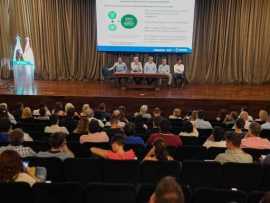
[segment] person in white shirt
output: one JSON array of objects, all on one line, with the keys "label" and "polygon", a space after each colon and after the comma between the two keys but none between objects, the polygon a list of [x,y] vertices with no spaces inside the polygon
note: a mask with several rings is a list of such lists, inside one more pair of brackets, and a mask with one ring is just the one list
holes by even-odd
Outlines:
[{"label": "person in white shirt", "polygon": [[224,137],[225,133],[225,130],[221,127],[217,127],[219,126],[215,127],[214,127],[212,135],[208,137],[208,138],[203,145],[203,146],[207,148],[207,149],[212,147],[225,148],[226,148],[226,142]]},{"label": "person in white shirt", "polygon": [[51,124],[50,126],[45,127],[44,132],[47,133],[53,134],[54,133],[60,133],[69,134],[69,132],[66,127],[60,127],[59,125],[59,121],[57,116],[55,115],[53,115],[50,120]]},{"label": "person in white shirt", "polygon": [[[170,67],[167,63],[167,59],[165,57],[164,59],[163,57],[162,62],[159,66],[158,71],[160,74],[164,74],[168,76],[169,80],[168,81],[168,85],[171,86],[172,82],[172,76]],[[161,85],[161,81],[160,79],[160,83]]]},{"label": "person in white shirt", "polygon": [[[156,74],[157,72],[157,66],[155,62],[154,63],[154,59],[151,55],[148,59],[148,62],[145,63],[144,68],[144,73],[147,74]],[[154,84],[152,83],[155,81],[157,80],[155,79],[147,78],[146,80],[148,85]]]},{"label": "person in white shirt", "polygon": [[[131,71],[131,73],[143,73],[143,68],[142,64],[139,60],[139,56],[138,58],[137,56],[133,58],[133,62],[131,62],[131,67],[130,65]],[[137,84],[143,83],[142,82],[142,78],[134,78],[134,82]]]},{"label": "person in white shirt", "polygon": [[51,116],[51,113],[48,108],[45,104],[40,104],[39,107],[40,108],[33,111],[33,116],[36,117],[40,116],[41,112],[40,114],[41,109],[42,111],[45,110],[45,115],[43,115],[48,117]]},{"label": "person in white shirt", "polygon": [[109,70],[113,70],[117,73],[126,73],[128,70],[127,66],[125,62],[123,62],[122,57],[118,57],[117,63],[116,61],[113,66],[110,68],[109,69]]},{"label": "person in white shirt", "polygon": [[16,125],[17,123],[17,122],[14,116],[8,111],[8,107],[7,103],[2,103],[1,102],[0,107],[1,112],[6,112],[7,115],[9,120],[10,120],[11,124],[12,124]]},{"label": "person in white shirt", "polygon": [[198,130],[194,127],[192,123],[188,121],[184,121],[182,125],[182,130],[179,135],[185,137],[199,137],[199,135]]},{"label": "person in white shirt", "polygon": [[174,66],[174,79],[177,83],[178,80],[180,80],[183,86],[185,78],[184,72],[185,74],[185,68],[182,62],[182,60],[180,57],[178,60],[177,58],[177,62]]},{"label": "person in white shirt", "polygon": [[261,125],[261,129],[264,130],[270,130],[270,117],[268,117],[268,119],[265,123]]},{"label": "person in white shirt", "polygon": [[202,110],[198,112],[198,118],[195,120],[194,125],[194,127],[195,125],[197,129],[213,129],[213,128],[210,122],[205,120],[204,120],[206,116],[204,110],[203,112]]}]

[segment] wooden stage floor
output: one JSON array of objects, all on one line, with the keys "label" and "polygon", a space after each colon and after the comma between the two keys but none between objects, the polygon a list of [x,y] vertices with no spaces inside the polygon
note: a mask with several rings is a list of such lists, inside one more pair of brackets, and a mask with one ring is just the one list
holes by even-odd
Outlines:
[{"label": "wooden stage floor", "polygon": [[[28,103],[47,102],[51,104],[56,101],[72,101],[80,104],[84,102],[90,101],[96,105],[98,102],[104,102],[110,106],[125,104],[133,109],[136,108],[143,103],[148,104],[151,106],[160,106],[170,110],[177,106],[187,108],[188,110],[202,108],[208,110],[216,110],[223,108],[237,110],[242,106],[247,106],[255,113],[258,109],[263,108],[270,109],[270,85],[257,85],[251,86],[243,85],[205,85],[197,84],[188,85],[183,89],[169,88],[163,87],[160,91],[148,90],[122,90],[116,87],[112,83],[96,82],[66,81],[35,81],[36,89],[28,94],[33,96],[25,96],[23,90],[16,93],[14,89],[14,85],[12,81],[1,81],[0,92],[0,102],[7,100],[13,104],[14,102],[23,101]],[[33,102],[29,101],[30,97]]]}]

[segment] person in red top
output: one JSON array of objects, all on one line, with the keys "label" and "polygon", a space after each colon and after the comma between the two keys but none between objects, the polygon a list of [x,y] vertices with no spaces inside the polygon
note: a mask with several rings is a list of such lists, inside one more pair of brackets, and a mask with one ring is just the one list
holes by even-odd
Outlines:
[{"label": "person in red top", "polygon": [[113,137],[111,146],[112,148],[112,150],[106,150],[94,147],[90,148],[90,151],[95,155],[105,159],[116,160],[133,160],[137,159],[135,152],[133,150],[125,151],[124,150],[124,136],[120,135],[117,135]]},{"label": "person in red top", "polygon": [[176,148],[179,147],[183,146],[183,144],[181,138],[177,135],[173,134],[170,132],[171,128],[170,122],[166,119],[162,120],[161,119],[160,126],[160,132],[158,133],[152,134],[147,141],[148,146],[149,145],[153,145],[158,139],[163,139],[167,146],[176,147]]}]

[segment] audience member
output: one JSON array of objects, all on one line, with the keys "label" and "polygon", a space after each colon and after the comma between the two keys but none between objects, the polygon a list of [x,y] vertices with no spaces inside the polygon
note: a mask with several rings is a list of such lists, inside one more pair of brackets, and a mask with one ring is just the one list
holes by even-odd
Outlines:
[{"label": "audience member", "polygon": [[260,124],[256,122],[252,122],[249,127],[249,129],[248,133],[242,141],[242,148],[246,148],[263,149],[270,149],[270,141],[267,139],[265,139],[258,136],[260,136],[261,128]]},{"label": "audience member", "polygon": [[90,143],[100,143],[109,142],[109,138],[106,132],[102,131],[102,129],[99,124],[98,121],[93,119],[93,120],[90,121],[89,126],[89,133],[86,135],[82,135],[80,138],[80,142],[81,144],[89,142]]},{"label": "audience member", "polygon": [[64,117],[66,115],[64,109],[63,103],[61,102],[56,102],[55,105],[54,109],[52,110],[52,114],[57,116],[60,117]]},{"label": "audience member", "polygon": [[217,127],[214,127],[212,135],[210,136],[209,137],[203,145],[203,146],[207,148],[216,147],[224,148],[226,147],[226,143],[224,139],[225,130],[221,127],[215,126]]},{"label": "audience member", "polygon": [[223,121],[223,123],[227,126],[233,126],[238,118],[238,113],[235,111],[231,111],[230,114],[227,114]]},{"label": "audience member", "polygon": [[64,160],[68,158],[74,158],[74,155],[68,147],[66,141],[66,134],[62,133],[53,133],[49,138],[49,143],[50,147],[51,147],[49,151],[45,152],[40,152],[36,155],[39,157],[54,157]]},{"label": "audience member", "polygon": [[8,134],[11,128],[11,124],[9,119],[7,118],[3,119],[0,119],[0,143],[7,143],[8,141]]},{"label": "audience member", "polygon": [[192,123],[188,121],[183,121],[182,126],[182,130],[179,135],[185,137],[199,137],[199,135],[198,130],[194,127]]},{"label": "audience member", "polygon": [[112,120],[108,122],[104,125],[107,127],[110,127],[112,125],[111,122],[113,119],[115,123],[116,120],[117,122],[117,124],[119,128],[124,128],[126,124],[126,123],[120,120],[121,118],[121,113],[119,109],[115,109],[112,114],[111,119]]},{"label": "audience member", "polygon": [[119,126],[119,120],[114,118],[112,118],[110,122],[110,126],[106,128],[105,129],[106,132],[109,136],[111,139],[115,134],[122,133],[123,133],[123,129]]},{"label": "audience member", "polygon": [[263,124],[267,122],[268,120],[269,115],[267,111],[265,110],[260,110],[259,113],[259,118],[255,120],[257,122],[262,125]]},{"label": "audience member", "polygon": [[78,122],[79,117],[76,114],[76,112],[74,108],[68,108],[67,112],[65,113],[66,115],[65,117],[61,119],[59,123],[60,123],[60,126],[62,126],[66,127],[69,132],[73,132],[76,129]]},{"label": "audience member", "polygon": [[180,108],[176,108],[173,110],[173,114],[169,116],[169,119],[173,120],[174,119],[183,119],[182,116],[182,110]]},{"label": "audience member", "polygon": [[124,148],[124,138],[123,136],[115,135],[112,140],[111,144],[112,150],[106,150],[94,147],[93,147],[89,150],[95,155],[105,159],[118,160],[133,160],[137,159],[137,158],[133,150],[125,151]]},{"label": "audience member", "polygon": [[75,106],[71,103],[67,103],[66,102],[65,106],[64,110],[65,108],[65,113],[67,113],[69,109],[74,109],[75,111]]},{"label": "audience member", "polygon": [[151,114],[148,113],[148,106],[147,105],[143,105],[140,107],[140,111],[135,113],[134,115],[135,117],[140,116],[141,116],[146,119],[150,119],[152,117]]},{"label": "audience member", "polygon": [[14,129],[14,130],[10,132],[8,136],[9,144],[10,145],[6,146],[0,147],[0,153],[1,153],[7,150],[13,150],[19,153],[19,154],[22,158],[35,156],[37,154],[29,147],[25,147],[23,146],[24,138],[24,132],[20,129]]},{"label": "audience member", "polygon": [[30,107],[25,107],[22,112],[21,119],[19,120],[23,123],[28,122],[32,122],[33,120],[32,111]]},{"label": "audience member", "polygon": [[152,114],[152,118],[159,118],[163,119],[162,114],[162,112],[160,108],[159,107],[155,107]]},{"label": "audience member", "polygon": [[5,103],[1,103],[0,106],[0,111],[4,113],[6,112],[8,117],[8,119],[9,119],[11,124],[16,125],[17,123],[17,122],[14,116],[10,113],[8,109],[8,105]]},{"label": "audience member", "polygon": [[156,140],[161,139],[163,139],[168,146],[175,147],[181,147],[183,144],[179,136],[171,133],[170,131],[171,129],[170,122],[167,120],[165,119],[160,122],[160,133],[156,133],[151,135],[147,141],[147,144],[152,145],[154,144]]},{"label": "audience member", "polygon": [[20,102],[16,104],[14,110],[13,108],[12,114],[17,122],[18,121],[21,119],[22,112],[24,108],[24,104]]},{"label": "audience member", "polygon": [[58,132],[61,132],[65,134],[69,134],[69,132],[66,127],[63,127],[59,126],[59,117],[57,115],[53,115],[50,120],[50,124],[52,125],[45,127],[44,132],[46,133],[50,133],[50,134]]},{"label": "audience member", "polygon": [[87,116],[90,123],[92,120],[96,120],[101,128],[104,128],[104,123],[100,120],[94,117],[94,113],[93,109],[89,107],[90,108],[85,109],[83,115]]},{"label": "audience member", "polygon": [[157,139],[159,140],[156,140],[152,148],[147,154],[144,159],[146,161],[166,161],[173,160],[173,157],[170,156],[168,151],[166,143],[161,139]]},{"label": "audience member", "polygon": [[206,111],[200,110],[198,113],[198,117],[195,121],[195,127],[198,129],[213,129],[213,128],[210,122],[205,120],[206,115],[205,112]]},{"label": "audience member", "polygon": [[20,156],[16,151],[10,150],[6,150],[0,154],[0,182],[23,182],[27,183],[32,186],[39,180],[36,177],[32,175],[31,174],[29,169],[24,167],[23,164],[22,160]]},{"label": "audience member", "polygon": [[238,118],[235,123],[235,127],[234,132],[235,130],[236,135],[238,135],[243,138],[245,136],[245,132],[242,130],[244,130],[245,122],[243,119],[239,118]]},{"label": "audience member", "polygon": [[264,124],[261,125],[261,129],[264,130],[270,130],[270,115],[267,120]]},{"label": "audience member", "polygon": [[97,110],[95,112],[95,118],[96,118],[103,121],[104,122],[108,121],[110,119],[111,115],[111,114],[106,111],[106,107],[105,103],[101,103],[100,105],[99,103]]},{"label": "audience member", "polygon": [[181,187],[173,177],[165,177],[161,179],[156,188],[149,201],[149,203],[184,203],[185,201],[185,199],[183,191]]},{"label": "audience member", "polygon": [[122,105],[118,107],[119,112],[120,110],[120,114],[119,118],[120,122],[124,122],[125,124],[129,123],[129,121],[127,117],[125,116],[127,115],[126,111],[126,107]]},{"label": "audience member", "polygon": [[124,142],[125,144],[134,145],[143,145],[145,144],[143,139],[141,138],[143,137],[137,136],[136,137],[135,129],[135,125],[133,123],[129,123],[124,127],[124,131],[127,137],[126,137]]},{"label": "audience member", "polygon": [[38,117],[50,117],[51,115],[51,113],[48,108],[45,104],[41,103],[39,106],[39,108],[33,111],[33,116]]},{"label": "audience member", "polygon": [[241,137],[236,135],[232,132],[225,134],[225,137],[227,149],[225,152],[226,153],[219,154],[214,160],[223,164],[224,163],[230,162],[231,163],[252,163],[253,161],[253,160],[252,156],[246,153],[240,148],[241,142]]},{"label": "audience member", "polygon": [[241,112],[239,117],[245,121],[244,129],[249,129],[249,125],[250,125],[252,121],[247,111],[243,111]]},{"label": "audience member", "polygon": [[77,126],[73,132],[73,133],[82,135],[83,134],[88,134],[89,130],[89,121],[88,117],[83,116],[83,118],[82,116],[78,122]]}]

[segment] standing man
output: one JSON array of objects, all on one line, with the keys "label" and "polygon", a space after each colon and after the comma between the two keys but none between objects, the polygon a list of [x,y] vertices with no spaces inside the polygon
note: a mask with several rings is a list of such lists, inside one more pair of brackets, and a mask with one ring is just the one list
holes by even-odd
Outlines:
[{"label": "standing man", "polygon": [[[147,74],[153,74],[157,73],[157,66],[155,62],[154,63],[154,59],[151,55],[148,59],[148,62],[145,63],[144,68],[144,73]],[[148,78],[146,79],[148,84],[149,85],[150,85],[156,80],[154,79]]]},{"label": "standing man", "polygon": [[[162,62],[159,66],[158,71],[160,74],[164,74],[168,76],[169,80],[168,81],[168,86],[171,86],[172,82],[172,76],[170,67],[167,63],[167,59],[165,57],[164,59],[163,57]],[[160,78],[160,85],[162,81]]]},{"label": "standing man", "polygon": [[185,77],[184,72],[185,74],[185,68],[182,62],[182,60],[183,59],[179,58],[178,57],[177,62],[174,66],[174,79],[177,85],[177,81],[180,80],[182,85],[183,88]]}]

